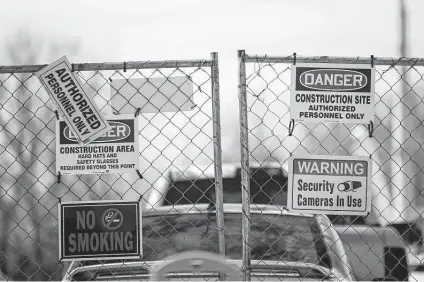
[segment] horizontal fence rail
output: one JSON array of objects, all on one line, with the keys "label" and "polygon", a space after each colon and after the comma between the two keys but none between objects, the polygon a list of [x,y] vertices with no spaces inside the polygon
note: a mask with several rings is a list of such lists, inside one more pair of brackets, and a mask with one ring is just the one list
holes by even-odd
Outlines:
[{"label": "horizontal fence rail", "polygon": [[[214,63],[210,60],[192,60],[180,61],[177,60],[173,61],[144,61],[133,62],[111,63],[82,63],[72,64],[74,71],[90,71],[113,70],[127,70],[150,69],[178,68],[195,67],[211,67]],[[34,73],[42,69],[48,65],[23,65],[21,66],[0,66],[0,72],[5,74],[10,73]]]}]

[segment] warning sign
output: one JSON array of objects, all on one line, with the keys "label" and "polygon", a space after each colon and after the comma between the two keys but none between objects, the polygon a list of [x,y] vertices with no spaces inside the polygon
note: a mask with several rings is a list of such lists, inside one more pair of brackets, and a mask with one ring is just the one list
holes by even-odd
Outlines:
[{"label": "warning sign", "polygon": [[140,202],[114,201],[88,201],[86,202],[64,202],[59,204],[59,235],[60,241],[59,256],[63,261],[70,260],[118,259],[122,259],[141,258],[142,254],[141,217]]},{"label": "warning sign", "polygon": [[79,79],[72,73],[71,66],[66,57],[64,56],[36,73],[37,76],[45,89],[62,113],[64,120],[72,132],[76,137],[77,142],[81,144],[88,144],[105,133],[109,130],[109,126],[106,120],[102,117],[98,108],[91,97],[86,94]]},{"label": "warning sign", "polygon": [[369,65],[315,64],[304,64],[298,63],[292,66],[292,82],[290,112],[291,119],[298,121],[328,122],[331,123],[349,123],[368,124],[374,120],[375,78],[375,69]]},{"label": "warning sign", "polygon": [[294,212],[309,214],[363,215],[367,215],[371,209],[371,188],[372,183],[371,162],[369,158],[365,157],[329,156],[301,156],[291,158],[289,164],[288,197],[288,209]]},{"label": "warning sign", "polygon": [[91,143],[85,146],[78,144],[76,139],[69,127],[64,121],[57,121],[56,126],[56,171],[63,175],[78,174],[123,173],[139,169],[139,160],[138,119],[131,115],[112,115],[105,117],[110,125],[110,130],[103,136],[98,138]]}]

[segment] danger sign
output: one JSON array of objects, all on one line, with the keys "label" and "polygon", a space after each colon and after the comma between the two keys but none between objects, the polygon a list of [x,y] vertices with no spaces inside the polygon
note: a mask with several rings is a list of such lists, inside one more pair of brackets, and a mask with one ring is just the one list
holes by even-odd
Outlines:
[{"label": "danger sign", "polygon": [[92,99],[85,92],[78,78],[72,73],[70,64],[66,57],[64,56],[36,73],[37,76],[45,89],[62,113],[64,120],[72,132],[76,137],[77,142],[81,144],[87,144],[106,133],[109,129],[109,125],[105,119],[101,116],[100,111]]},{"label": "danger sign", "polygon": [[288,196],[288,209],[294,212],[309,214],[363,215],[367,215],[371,209],[371,188],[372,183],[371,162],[369,158],[365,157],[329,156],[297,156],[290,159],[289,163]]},{"label": "danger sign", "polygon": [[350,123],[369,124],[374,118],[375,69],[369,65],[315,64],[304,64],[298,63],[292,66],[292,81],[290,113],[291,119],[298,121],[329,122],[332,123]]},{"label": "danger sign", "polygon": [[59,256],[63,261],[70,260],[118,259],[122,259],[141,258],[142,254],[141,217],[140,202],[114,201],[88,201],[86,202],[64,202],[59,204],[59,235],[60,241]]},{"label": "danger sign", "polygon": [[139,169],[139,146],[138,119],[134,118],[134,115],[114,115],[105,117],[110,125],[110,130],[103,136],[96,139],[86,146],[82,146],[77,143],[76,139],[69,127],[64,121],[57,121],[56,126],[56,171],[64,175],[71,174],[89,174],[112,173],[125,173]]}]

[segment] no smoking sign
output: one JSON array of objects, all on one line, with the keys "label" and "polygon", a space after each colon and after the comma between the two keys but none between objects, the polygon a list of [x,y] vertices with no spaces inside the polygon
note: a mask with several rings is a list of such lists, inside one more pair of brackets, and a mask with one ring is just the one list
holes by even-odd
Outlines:
[{"label": "no smoking sign", "polygon": [[140,202],[114,201],[91,201],[89,202],[70,202],[60,203],[59,208],[59,214],[60,224],[59,233],[61,242],[60,247],[60,258],[65,261],[70,260],[118,259],[125,259],[138,258],[142,257],[141,220]]}]

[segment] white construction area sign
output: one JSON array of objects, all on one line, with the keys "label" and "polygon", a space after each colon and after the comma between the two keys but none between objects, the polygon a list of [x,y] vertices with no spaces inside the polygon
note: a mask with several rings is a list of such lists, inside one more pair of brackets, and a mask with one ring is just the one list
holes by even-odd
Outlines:
[{"label": "white construction area sign", "polygon": [[375,87],[375,70],[371,65],[339,64],[306,64],[298,63],[292,66],[290,109],[290,117],[295,121],[316,122],[368,124],[374,121]]},{"label": "white construction area sign", "polygon": [[57,106],[70,130],[76,138],[75,140],[80,144],[88,144],[97,138],[109,131],[109,124],[101,115],[99,109],[91,97],[86,94],[82,85],[77,76],[72,73],[71,65],[65,56],[40,70],[36,74],[46,91]]},{"label": "white construction area sign", "polygon": [[290,158],[289,165],[288,194],[288,209],[293,212],[307,214],[363,215],[367,215],[371,210],[371,200],[372,178],[371,160],[367,157],[339,156],[330,156],[318,155],[316,156],[298,156]]},{"label": "white construction area sign", "polygon": [[123,173],[139,169],[139,144],[138,119],[131,115],[112,115],[105,117],[110,125],[110,130],[103,136],[98,138],[86,146],[82,146],[77,143],[76,139],[69,127],[64,121],[57,121],[56,126],[56,171],[63,175],[70,174],[90,174],[113,173]]}]

